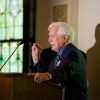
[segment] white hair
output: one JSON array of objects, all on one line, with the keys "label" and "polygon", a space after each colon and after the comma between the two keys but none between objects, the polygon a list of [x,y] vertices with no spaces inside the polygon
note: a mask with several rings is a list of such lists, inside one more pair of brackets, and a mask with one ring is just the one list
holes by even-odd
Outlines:
[{"label": "white hair", "polygon": [[58,33],[59,35],[63,35],[68,37],[70,42],[73,43],[74,43],[74,30],[71,28],[73,27],[71,27],[67,24],[63,22],[54,22],[50,24],[48,28],[48,31],[50,31],[52,27],[58,26],[59,28]]}]

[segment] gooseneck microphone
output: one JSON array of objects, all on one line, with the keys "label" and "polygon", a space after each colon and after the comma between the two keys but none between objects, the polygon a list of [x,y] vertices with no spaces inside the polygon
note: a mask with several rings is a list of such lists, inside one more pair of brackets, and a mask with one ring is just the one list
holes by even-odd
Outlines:
[{"label": "gooseneck microphone", "polygon": [[2,69],[9,60],[14,53],[17,49],[18,47],[24,43],[24,40],[22,40],[22,42],[21,40],[15,49],[8,58],[5,62],[0,68],[0,72]]}]

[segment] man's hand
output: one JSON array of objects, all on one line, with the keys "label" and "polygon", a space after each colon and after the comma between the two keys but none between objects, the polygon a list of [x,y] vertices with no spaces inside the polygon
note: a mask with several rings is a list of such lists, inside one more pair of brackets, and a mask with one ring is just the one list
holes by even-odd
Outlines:
[{"label": "man's hand", "polygon": [[38,83],[42,83],[44,81],[50,80],[49,75],[48,77],[48,72],[42,73],[36,72],[38,73],[29,73],[28,75],[33,77],[34,78],[34,82]]},{"label": "man's hand", "polygon": [[37,43],[33,43],[32,50],[32,58],[34,63],[37,63],[38,62],[40,58],[41,48],[39,44]]}]

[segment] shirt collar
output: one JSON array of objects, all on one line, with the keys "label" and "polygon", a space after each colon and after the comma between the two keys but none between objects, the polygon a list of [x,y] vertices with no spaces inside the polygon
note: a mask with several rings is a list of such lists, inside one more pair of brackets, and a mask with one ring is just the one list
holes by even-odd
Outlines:
[{"label": "shirt collar", "polygon": [[65,44],[59,51],[58,54],[61,58],[61,56],[66,46]]}]

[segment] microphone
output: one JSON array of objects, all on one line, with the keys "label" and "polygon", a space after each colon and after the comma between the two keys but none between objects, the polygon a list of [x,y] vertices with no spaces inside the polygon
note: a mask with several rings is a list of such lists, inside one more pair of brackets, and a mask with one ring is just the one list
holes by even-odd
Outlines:
[{"label": "microphone", "polygon": [[23,40],[19,42],[19,46],[18,47],[23,44],[24,44],[24,40]]},{"label": "microphone", "polygon": [[5,62],[0,68],[0,72],[2,69],[9,60],[14,53],[17,49],[18,47],[24,43],[24,40],[22,40],[22,42],[21,40],[15,49],[8,58]]}]

